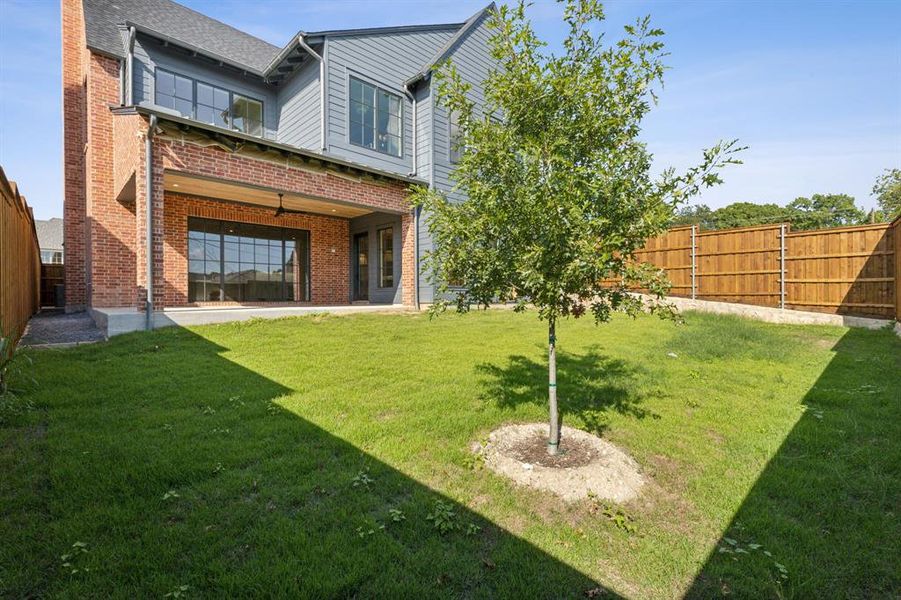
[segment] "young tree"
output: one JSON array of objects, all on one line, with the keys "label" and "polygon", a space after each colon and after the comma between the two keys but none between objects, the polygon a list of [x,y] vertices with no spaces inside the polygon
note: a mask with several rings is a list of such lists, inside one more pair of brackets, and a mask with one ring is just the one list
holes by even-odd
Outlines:
[{"label": "young tree", "polygon": [[[643,307],[667,317],[676,317],[674,309],[662,300],[669,287],[661,271],[635,262],[635,253],[647,239],[665,230],[676,206],[696,194],[701,187],[719,183],[718,169],[735,162],[736,142],[720,143],[705,152],[699,165],[678,176],[672,168],[655,178],[651,175],[652,156],[639,138],[641,122],[656,99],[654,92],[664,73],[662,31],[651,27],[647,17],[625,28],[625,38],[610,47],[591,29],[605,18],[597,0],[566,0],[563,15],[568,28],[563,55],[548,54],[527,20],[523,1],[514,7],[501,6],[492,16],[490,51],[497,65],[484,83],[485,110],[477,111],[469,95],[470,87],[451,63],[443,65],[438,74],[438,94],[445,107],[457,115],[461,131],[459,147],[461,156],[453,177],[468,199],[452,203],[436,190],[415,189],[413,201],[424,209],[436,248],[423,259],[438,289],[434,312],[444,310],[453,298],[458,312],[497,302],[515,301],[517,311],[534,304],[540,318],[547,321],[549,341],[549,454],[558,452],[560,430],[556,392],[556,325],[561,318],[591,312],[597,324],[609,320],[614,310],[636,315]],[[646,302],[626,290],[637,287],[649,290],[653,299]],[[448,281],[463,287],[451,292]]]},{"label": "young tree", "polygon": [[881,211],[885,219],[889,221],[901,215],[901,169],[896,168],[894,169],[886,169],[884,173],[878,178],[871,193],[876,196]]}]

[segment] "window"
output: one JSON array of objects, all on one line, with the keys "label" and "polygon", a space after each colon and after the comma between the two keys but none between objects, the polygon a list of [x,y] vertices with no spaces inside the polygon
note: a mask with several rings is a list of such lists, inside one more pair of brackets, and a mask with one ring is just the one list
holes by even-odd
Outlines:
[{"label": "window", "polygon": [[182,115],[190,118],[193,117],[193,104],[194,100],[192,79],[161,70],[156,71],[156,104],[168,108],[176,110]]},{"label": "window", "polygon": [[42,264],[63,264],[63,251],[45,250],[40,251],[41,260]]},{"label": "window", "polygon": [[349,122],[350,142],[354,144],[398,157],[402,155],[402,114],[400,97],[352,77],[350,83]]},{"label": "window", "polygon": [[188,253],[189,257],[188,294],[190,302],[233,301],[237,302],[308,301],[310,296],[309,283],[309,231],[194,218],[188,220]]},{"label": "window", "polygon": [[232,105],[233,111],[232,128],[254,136],[262,136],[262,103],[257,101],[234,93]]},{"label": "window", "polygon": [[178,75],[161,69],[156,69],[156,104],[178,111],[181,115],[209,124],[238,131],[256,136],[263,136],[263,106],[261,102],[226,89]]},{"label": "window", "polygon": [[389,288],[394,286],[393,264],[393,228],[378,230],[379,272],[379,287],[384,288]]},{"label": "window", "polygon": [[230,97],[230,91],[203,83],[197,82],[197,108],[196,119],[202,122],[222,127],[229,128]]},{"label": "window", "polygon": [[459,114],[455,111],[450,111],[448,120],[449,126],[449,161],[453,164],[459,163],[463,150],[462,145],[462,137],[459,124]]}]

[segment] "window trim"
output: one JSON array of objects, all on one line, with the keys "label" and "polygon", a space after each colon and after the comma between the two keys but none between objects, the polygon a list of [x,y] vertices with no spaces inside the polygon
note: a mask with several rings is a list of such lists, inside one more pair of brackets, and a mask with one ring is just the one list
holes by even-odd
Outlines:
[{"label": "window trim", "polygon": [[[396,288],[396,284],[394,270],[395,257],[394,246],[394,226],[392,225],[376,228],[376,237],[378,266],[377,273],[377,289],[383,290]],[[382,236],[383,232],[391,232],[391,285],[383,285],[384,272],[383,255],[384,257],[383,246],[383,241]]]},{"label": "window trim", "polygon": [[[396,91],[361,74],[348,70],[345,83],[346,87],[346,139],[347,143],[356,147],[400,160],[404,160],[405,150],[405,123],[406,103],[403,93]],[[351,134],[351,81],[356,80],[362,84],[375,88],[376,92],[381,91],[398,99],[400,108],[399,119],[400,130],[399,135],[399,153],[395,154],[377,149],[377,143],[371,148],[365,145],[352,141]],[[374,107],[377,121],[378,110],[376,94],[376,106]],[[374,134],[374,142],[378,132],[376,122]]]},{"label": "window trim", "polygon": [[234,108],[234,97],[236,96],[259,103],[261,116],[260,125],[261,131],[259,137],[265,137],[266,126],[265,121],[265,102],[254,95],[238,92],[231,88],[187,75],[162,67],[156,66],[154,70],[154,104],[160,106],[158,99],[159,93],[157,83],[157,75],[161,72],[192,81],[191,92],[192,96],[191,100],[192,112],[189,118],[202,123],[197,117],[198,98],[197,89],[199,83],[214,88],[226,91],[229,95],[229,122],[228,127],[224,128],[217,124],[203,123],[213,126],[250,135],[255,135],[232,127],[232,123]]}]

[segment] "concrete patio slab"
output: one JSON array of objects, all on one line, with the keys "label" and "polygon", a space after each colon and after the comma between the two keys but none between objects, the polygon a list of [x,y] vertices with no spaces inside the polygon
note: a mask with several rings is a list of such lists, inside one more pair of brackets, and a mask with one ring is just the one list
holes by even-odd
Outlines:
[{"label": "concrete patio slab", "polygon": [[[248,306],[172,308],[153,313],[153,328],[172,326],[189,326],[249,320],[255,318],[269,319],[327,313],[332,314],[344,314],[386,312],[401,312],[412,310],[402,305],[375,304],[371,305],[305,306]],[[145,313],[132,308],[95,308],[90,311],[96,326],[109,337],[130,332],[143,330],[147,327]]]}]

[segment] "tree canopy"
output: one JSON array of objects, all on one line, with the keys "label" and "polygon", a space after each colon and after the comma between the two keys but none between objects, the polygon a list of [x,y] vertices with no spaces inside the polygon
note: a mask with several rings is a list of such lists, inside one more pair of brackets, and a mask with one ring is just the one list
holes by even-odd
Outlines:
[{"label": "tree canopy", "polygon": [[878,204],[884,220],[893,220],[901,215],[901,169],[896,168],[892,169],[886,169],[884,173],[878,178],[873,188],[872,193],[877,199]]},{"label": "tree canopy", "polygon": [[799,197],[784,207],[774,203],[759,204],[748,202],[737,202],[714,210],[703,204],[683,207],[675,212],[672,222],[673,226],[688,225],[698,225],[704,229],[724,229],[787,222],[791,223],[792,229],[804,230],[853,225],[868,223],[872,216],[857,206],[853,197],[845,194],[814,194],[810,197]]}]

